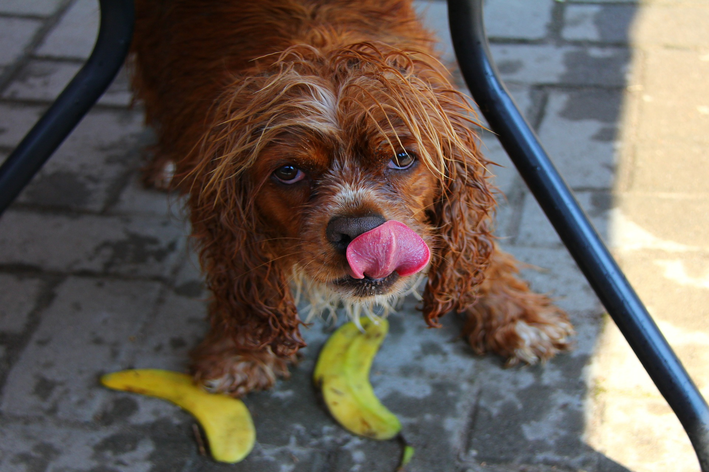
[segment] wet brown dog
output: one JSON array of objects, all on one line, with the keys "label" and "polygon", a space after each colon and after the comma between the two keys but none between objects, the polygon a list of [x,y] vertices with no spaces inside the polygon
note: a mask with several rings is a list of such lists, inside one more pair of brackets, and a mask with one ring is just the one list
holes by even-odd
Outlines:
[{"label": "wet brown dog", "polygon": [[466,315],[465,335],[476,352],[495,351],[510,362],[538,362],[567,347],[572,328],[565,314],[544,296],[530,292],[526,283],[517,278],[516,262],[497,248],[491,233],[494,204],[487,162],[480,153],[470,101],[456,91],[433,51],[434,40],[417,19],[409,0],[261,0],[257,2],[191,0],[137,1],[136,37],[133,45],[136,95],[145,103],[147,123],[155,128],[159,140],[146,176],[153,184],[167,184],[187,196],[193,234],[212,299],[209,314],[212,329],[193,354],[194,376],[211,389],[235,395],[270,387],[278,376],[288,376],[288,364],[303,345],[293,288],[305,286],[313,298],[343,303],[352,314],[392,302],[426,274],[422,308],[424,321],[434,327],[443,314],[453,310]]}]

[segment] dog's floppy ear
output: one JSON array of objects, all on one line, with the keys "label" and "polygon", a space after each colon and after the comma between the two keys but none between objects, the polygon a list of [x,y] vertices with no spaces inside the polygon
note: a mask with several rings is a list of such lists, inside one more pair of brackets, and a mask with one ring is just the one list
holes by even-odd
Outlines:
[{"label": "dog's floppy ear", "polygon": [[205,201],[192,207],[193,237],[199,249],[201,266],[206,276],[206,282],[213,295],[210,307],[211,332],[231,337],[237,349],[256,350],[270,347],[273,353],[281,357],[288,357],[305,345],[299,333],[300,320],[283,269],[269,253],[263,232],[259,230],[250,199],[247,178],[242,175],[223,183],[222,191],[228,192],[230,204],[225,205],[222,201],[209,206]]},{"label": "dog's floppy ear", "polygon": [[490,232],[492,214],[495,204],[486,168],[488,162],[483,159],[478,148],[477,138],[470,128],[470,119],[453,110],[450,114],[451,126],[457,137],[448,141],[456,144],[447,146],[447,168],[445,174],[441,176],[439,194],[430,214],[431,223],[436,232],[431,266],[423,299],[423,313],[429,326],[439,326],[437,318],[452,310],[463,312],[476,302],[476,288],[482,281],[494,247],[493,237]]},{"label": "dog's floppy ear", "polygon": [[259,183],[248,169],[241,172],[215,172],[218,166],[228,159],[238,168],[239,155],[228,152],[230,141],[223,139],[224,134],[233,137],[247,128],[237,121],[220,120],[214,127],[212,134],[205,139],[209,143],[194,151],[201,153],[197,167],[185,177],[186,185],[190,185],[189,202],[193,240],[199,252],[200,261],[207,285],[213,294],[209,314],[211,326],[209,337],[231,338],[237,350],[251,351],[269,348],[277,357],[291,357],[300,348],[305,346],[299,332],[300,321],[285,272],[278,259],[269,249],[267,232],[257,215],[255,201]]},{"label": "dog's floppy ear", "polygon": [[199,250],[201,263],[208,287],[214,295],[210,308],[211,336],[221,333],[232,338],[236,348],[247,351],[269,348],[277,357],[290,357],[305,344],[299,334],[300,321],[290,288],[287,271],[269,245],[269,230],[258,216],[256,201],[264,176],[257,175],[254,165],[265,147],[276,139],[281,130],[296,123],[302,126],[302,114],[304,110],[317,117],[319,102],[312,99],[313,85],[304,81],[289,60],[272,66],[268,73],[255,73],[236,78],[215,104],[205,125],[206,134],[185,161],[194,163],[194,167],[185,166],[178,175],[181,189],[188,193],[193,236]]}]

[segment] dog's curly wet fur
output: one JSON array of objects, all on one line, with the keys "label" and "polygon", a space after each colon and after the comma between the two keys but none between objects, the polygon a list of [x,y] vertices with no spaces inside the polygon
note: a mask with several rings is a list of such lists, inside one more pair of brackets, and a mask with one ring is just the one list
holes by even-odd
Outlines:
[{"label": "dog's curly wet fur", "polygon": [[434,37],[420,24],[409,0],[261,0],[257,2],[190,0],[145,0],[136,2],[137,21],[132,60],[134,93],[145,105],[147,123],[155,129],[158,141],[144,176],[150,184],[172,188],[187,196],[193,234],[211,297],[208,335],[192,354],[194,376],[210,389],[236,395],[272,386],[277,378],[288,376],[288,365],[305,344],[300,334],[301,322],[292,291],[293,282],[309,284],[350,306],[387,303],[410,287],[416,277],[392,275],[382,280],[352,279],[340,241],[333,241],[327,226],[337,217],[353,221],[400,221],[422,238],[432,251],[422,301],[423,319],[433,328],[447,311],[466,315],[465,335],[476,352],[496,351],[511,363],[541,361],[566,348],[573,330],[566,315],[546,297],[530,292],[526,283],[518,278],[515,260],[498,249],[491,233],[495,203],[487,162],[480,152],[474,112],[469,99],[457,91],[436,56]]}]

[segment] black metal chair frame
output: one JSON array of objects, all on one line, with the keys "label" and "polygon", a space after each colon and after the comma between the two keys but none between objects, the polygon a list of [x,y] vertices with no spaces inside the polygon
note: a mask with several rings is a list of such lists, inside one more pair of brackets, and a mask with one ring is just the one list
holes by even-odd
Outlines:
[{"label": "black metal chair frame", "polygon": [[[658,388],[681,422],[696,452],[702,472],[709,472],[709,407],[584,213],[570,190],[551,162],[532,129],[519,111],[501,80],[491,56],[483,22],[483,0],[448,0],[448,13],[454,48],[462,74],[478,106],[581,270]],[[83,67],[0,168],[0,216],[108,87],[124,62],[133,33],[134,13],[133,0],[100,0],[100,29],[93,52]]]}]

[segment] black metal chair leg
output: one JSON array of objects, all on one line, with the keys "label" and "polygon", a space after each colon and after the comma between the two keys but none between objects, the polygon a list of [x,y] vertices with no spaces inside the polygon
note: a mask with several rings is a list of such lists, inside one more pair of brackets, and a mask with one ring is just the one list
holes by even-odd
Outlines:
[{"label": "black metal chair leg", "polygon": [[0,168],[0,216],[84,116],[108,87],[118,72],[126,57],[132,36],[134,20],[134,11],[133,0],[100,0],[100,27],[96,43],[88,60],[51,106],[25,137]]},{"label": "black metal chair leg", "polygon": [[473,96],[485,117],[563,241],[593,288],[658,388],[682,423],[693,445],[703,472],[709,472],[709,408],[684,368],[668,344],[567,186],[549,159],[533,131],[516,107],[504,85],[500,80],[489,50],[483,19],[483,0],[448,0],[449,18],[454,47],[462,73]]}]

